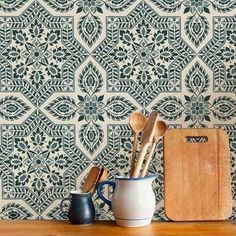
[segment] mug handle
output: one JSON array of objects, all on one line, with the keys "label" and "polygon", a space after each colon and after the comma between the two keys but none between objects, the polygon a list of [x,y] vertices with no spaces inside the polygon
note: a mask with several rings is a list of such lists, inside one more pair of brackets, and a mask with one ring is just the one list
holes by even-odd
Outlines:
[{"label": "mug handle", "polygon": [[115,186],[116,185],[115,182],[109,181],[105,181],[100,183],[99,183],[97,187],[97,193],[99,198],[105,202],[105,204],[107,204],[110,208],[111,209],[112,209],[111,202],[111,200],[106,199],[103,195],[102,190],[104,185],[108,185],[112,187],[114,192]]},{"label": "mug handle", "polygon": [[69,201],[71,204],[71,198],[65,198],[61,201],[60,206],[61,210],[64,215],[67,216],[68,216],[68,213],[64,211],[63,206],[63,205],[65,201]]}]

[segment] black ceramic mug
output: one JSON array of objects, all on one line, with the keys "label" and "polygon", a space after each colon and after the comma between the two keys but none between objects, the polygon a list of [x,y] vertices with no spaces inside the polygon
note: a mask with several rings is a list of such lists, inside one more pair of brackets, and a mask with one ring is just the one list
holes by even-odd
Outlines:
[{"label": "black ceramic mug", "polygon": [[[88,193],[83,193],[76,191],[71,191],[70,193],[70,197],[62,200],[60,205],[62,212],[68,216],[69,220],[72,224],[92,224],[94,221],[95,215],[95,211],[94,206],[92,200],[92,194]],[[64,208],[63,205],[65,201],[69,201],[70,203],[68,212],[65,212],[63,208]]]}]

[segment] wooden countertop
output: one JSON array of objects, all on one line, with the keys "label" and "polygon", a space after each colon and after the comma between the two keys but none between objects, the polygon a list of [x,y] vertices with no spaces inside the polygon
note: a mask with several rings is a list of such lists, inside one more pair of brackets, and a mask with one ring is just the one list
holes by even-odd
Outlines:
[{"label": "wooden countertop", "polygon": [[52,221],[23,220],[19,221],[18,220],[10,221],[6,220],[2,220],[0,223],[0,235],[3,236],[72,236],[90,236],[88,235],[104,236],[108,235],[109,236],[140,236],[170,236],[174,235],[189,236],[201,236],[205,235],[214,236],[236,236],[236,221],[218,222],[194,222],[190,223],[166,222],[153,222],[148,226],[140,228],[128,228],[117,226],[114,222],[102,221],[98,221],[91,225],[86,226],[72,225],[67,221],[60,221],[56,220]]}]

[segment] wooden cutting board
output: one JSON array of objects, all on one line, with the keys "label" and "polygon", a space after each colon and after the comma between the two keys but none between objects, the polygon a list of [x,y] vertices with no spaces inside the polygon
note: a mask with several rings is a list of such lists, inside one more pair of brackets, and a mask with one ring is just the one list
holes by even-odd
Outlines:
[{"label": "wooden cutting board", "polygon": [[220,129],[206,129],[203,128],[199,129],[170,129],[164,138],[164,161],[165,211],[168,218],[175,221],[193,221],[216,220],[222,220],[226,219],[231,215],[232,209],[231,182],[229,148],[228,137],[225,131]]}]

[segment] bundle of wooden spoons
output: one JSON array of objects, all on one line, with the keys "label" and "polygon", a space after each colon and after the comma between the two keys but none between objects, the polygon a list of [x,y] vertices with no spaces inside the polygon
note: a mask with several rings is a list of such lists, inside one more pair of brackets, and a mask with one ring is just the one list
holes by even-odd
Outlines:
[{"label": "bundle of wooden spoons", "polygon": [[[149,166],[152,158],[153,153],[155,149],[156,145],[160,138],[162,138],[165,134],[167,130],[167,127],[164,121],[160,121],[158,120],[157,111],[152,111],[147,121],[143,114],[139,112],[135,112],[131,114],[130,118],[129,123],[134,132],[134,136],[133,149],[131,163],[130,177],[134,178],[143,177],[146,175]],[[141,147],[139,156],[136,161],[137,140],[138,134],[143,131],[141,142]],[[150,149],[149,152],[148,158],[147,158],[143,169],[141,174],[140,174],[148,149]]]}]

